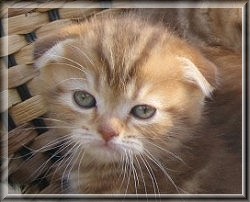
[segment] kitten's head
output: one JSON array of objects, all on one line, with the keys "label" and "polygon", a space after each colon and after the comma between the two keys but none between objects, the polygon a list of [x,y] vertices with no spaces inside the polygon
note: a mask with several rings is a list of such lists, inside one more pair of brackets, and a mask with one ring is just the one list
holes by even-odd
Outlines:
[{"label": "kitten's head", "polygon": [[160,25],[153,25],[129,16],[124,17],[95,19],[80,25],[70,27],[53,36],[38,41],[35,48],[36,66],[41,72],[37,86],[47,102],[49,110],[48,114],[49,118],[58,119],[54,122],[58,127],[58,134],[65,135],[78,146],[74,147],[85,151],[86,157],[94,161],[104,163],[123,160],[128,156],[150,154],[157,155],[162,153],[162,145],[167,150],[172,151],[178,148],[182,141],[191,138],[187,131],[190,125],[196,124],[200,120],[202,111],[204,98],[211,95],[215,81],[215,66],[192,47],[172,34]]}]

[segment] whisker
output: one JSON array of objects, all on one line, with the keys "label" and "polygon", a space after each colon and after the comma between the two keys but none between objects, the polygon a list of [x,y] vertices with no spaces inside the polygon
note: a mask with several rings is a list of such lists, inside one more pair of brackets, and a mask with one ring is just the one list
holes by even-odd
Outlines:
[{"label": "whisker", "polygon": [[[69,142],[65,142],[65,144],[60,146],[62,147],[61,148],[54,153],[48,160],[49,161],[59,154],[63,151],[65,150],[75,142],[72,141],[67,141]],[[55,165],[60,161],[65,158],[65,155],[62,156],[54,162],[53,163],[50,168],[46,171],[45,176],[48,176],[50,171],[53,167]],[[65,146],[63,147],[61,146]]]},{"label": "whisker", "polygon": [[[64,59],[73,63],[79,66],[79,67],[77,67],[75,68],[83,72],[84,73],[85,73],[83,69],[86,69],[86,68],[79,63],[69,58],[62,56],[54,54],[51,55],[53,56]],[[81,67],[82,69],[78,68]],[[67,64],[66,62],[65,64]]]},{"label": "whisker", "polygon": [[134,181],[135,193],[138,197],[137,188],[137,182],[139,181],[136,181],[136,176],[135,169],[133,163],[133,159],[132,154],[129,150],[130,162],[130,163],[132,171]]},{"label": "whisker", "polygon": [[29,127],[21,129],[18,130],[21,131],[26,131],[38,129],[72,129],[76,128],[74,127],[66,126],[68,127],[64,126],[59,126],[61,127],[57,126],[43,126],[45,127],[39,126],[35,126],[33,127]]},{"label": "whisker", "polygon": [[186,165],[187,165],[182,158],[178,156],[172,152],[159,146],[160,145],[157,145],[149,141],[148,142],[148,143],[154,146],[167,153],[171,155],[172,156]]},{"label": "whisker", "polygon": [[[152,183],[155,196],[157,195],[155,194],[159,193],[157,194],[160,194],[159,188],[154,174],[152,168],[151,169],[150,165],[145,158],[144,159],[142,155],[139,155],[139,156],[143,163],[145,167],[149,174],[149,176],[151,179],[151,181]],[[155,192],[157,191],[157,193]]]},{"label": "whisker", "polygon": [[65,82],[75,80],[87,81],[86,80],[85,78],[80,78],[70,77],[72,78],[65,79],[55,84],[57,85],[53,86],[56,87],[60,85]]},{"label": "whisker", "polygon": [[67,44],[65,45],[70,46],[74,48],[79,51],[82,55],[86,57],[89,62],[94,66],[96,65],[94,63],[87,54],[78,47],[71,44]]},{"label": "whisker", "polygon": [[[128,190],[130,181],[131,173],[131,168],[129,158],[127,151],[126,151],[125,155],[126,153],[126,160],[127,164],[125,164],[129,166],[128,167],[126,170],[128,173],[129,174],[126,187],[124,195],[124,197],[126,197]],[[129,171],[128,169],[129,167]]]},{"label": "whisker", "polygon": [[136,155],[134,156],[138,165],[140,173],[141,173],[142,180],[144,188],[145,194],[146,194],[146,198],[147,198],[147,194],[148,195],[145,181],[144,176],[142,169],[142,168],[138,159]]},{"label": "whisker", "polygon": [[[35,170],[31,176],[32,178],[34,175],[35,174],[44,168],[45,168],[45,166],[49,163],[51,159],[57,155],[62,151],[68,147],[64,148],[66,147],[61,147],[60,150],[58,150],[45,162],[40,166],[39,167],[39,168]],[[46,177],[48,172],[49,172],[50,168],[44,175],[44,177]],[[69,145],[71,144],[70,142]],[[62,144],[61,146],[63,146]]]},{"label": "whisker", "polygon": [[120,175],[124,174],[123,175],[123,176],[119,189],[120,191],[122,187],[126,176],[127,170],[127,159],[126,154],[126,150],[125,148],[124,155],[122,155],[122,159],[123,157],[122,161],[123,163],[121,173]]},{"label": "whisker", "polygon": [[62,120],[49,117],[39,117],[35,119],[47,120],[50,120],[59,122],[68,123],[66,121]]},{"label": "whisker", "polygon": [[[69,159],[70,159],[72,150],[74,149],[74,146],[72,146],[67,152],[67,153],[63,155],[61,159],[62,159],[57,166],[57,167],[53,173],[51,178],[54,178],[55,174],[56,174],[58,169],[62,167],[63,167],[64,163],[65,165]],[[67,158],[64,162],[63,159],[64,159],[68,156],[69,154],[68,160]],[[72,144],[73,142],[75,146],[77,143],[76,143],[72,141]]]},{"label": "whisker", "polygon": [[145,149],[145,151],[147,154],[148,159],[149,159],[159,167],[165,175],[166,177],[167,175],[168,180],[172,183],[178,193],[180,193],[179,191],[180,189],[175,183],[169,174],[164,168],[161,163],[156,160],[149,151]]},{"label": "whisker", "polygon": [[81,144],[78,144],[78,146],[75,150],[76,155],[78,153],[78,155],[76,158],[74,156],[75,160],[72,164],[71,168],[69,169],[67,178],[67,182],[69,182],[70,174],[74,166],[77,162],[81,154],[82,153],[78,152],[78,150],[80,147],[81,149]]},{"label": "whisker", "polygon": [[41,150],[48,148],[49,146],[56,145],[61,142],[58,140],[67,140],[69,138],[68,135],[66,135],[67,137],[64,136],[60,138],[55,139],[55,141],[49,143],[43,146],[43,147],[36,150],[26,145],[21,145],[24,147],[28,149],[33,153],[31,155],[30,153],[23,155],[19,156],[10,158],[9,156],[8,158],[9,160],[13,160],[28,157],[26,156],[31,156],[25,160],[30,160],[35,154],[39,152],[44,152]]},{"label": "whisker", "polygon": [[81,185],[80,187],[80,169],[81,165],[85,152],[85,150],[84,152],[82,148],[80,153],[82,153],[82,155],[80,161],[78,165],[77,174],[78,172],[78,187],[80,190]]},{"label": "whisker", "polygon": [[[71,140],[70,134],[66,134],[68,135],[65,135],[61,137],[55,139],[54,141],[50,142],[47,144],[38,149],[35,149],[37,150],[27,147],[31,150],[33,150],[31,151],[35,153],[40,152],[44,152],[42,151],[50,147],[59,143],[67,140]],[[55,146],[54,148],[56,148]]]}]

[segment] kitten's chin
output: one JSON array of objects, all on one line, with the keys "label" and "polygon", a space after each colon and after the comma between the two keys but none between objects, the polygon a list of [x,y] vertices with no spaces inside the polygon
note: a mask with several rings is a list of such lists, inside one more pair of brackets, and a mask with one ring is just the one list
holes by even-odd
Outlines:
[{"label": "kitten's chin", "polygon": [[86,151],[89,155],[91,158],[91,160],[96,161],[99,163],[105,163],[118,162],[122,160],[122,152],[117,150],[117,149],[112,148],[109,146],[104,145],[100,145],[98,146],[92,147],[92,148],[87,151]]}]

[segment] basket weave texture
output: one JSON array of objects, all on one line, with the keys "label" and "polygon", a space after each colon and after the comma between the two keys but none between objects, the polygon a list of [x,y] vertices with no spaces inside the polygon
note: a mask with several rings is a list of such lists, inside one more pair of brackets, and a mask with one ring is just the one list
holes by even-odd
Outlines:
[{"label": "basket weave texture", "polygon": [[[8,131],[8,147],[8,151],[9,163],[9,182],[23,186],[23,193],[34,193],[40,191],[43,193],[43,189],[49,185],[48,179],[43,179],[40,177],[43,171],[49,168],[53,162],[48,163],[42,170],[38,162],[45,162],[49,157],[45,155],[34,155],[29,148],[35,148],[37,139],[40,141],[46,138],[49,132],[44,121],[41,117],[46,113],[46,107],[41,96],[29,90],[30,81],[40,73],[33,66],[33,47],[36,40],[52,33],[57,30],[69,25],[80,22],[93,15],[98,12],[101,12],[103,9],[91,6],[90,8],[69,8],[69,4],[73,2],[63,2],[52,5],[50,4],[32,8],[28,7],[20,8],[16,8],[10,7],[2,9],[1,24],[2,29],[0,41],[1,47],[4,47],[0,53],[1,74],[5,81],[2,86],[1,91],[1,96],[2,100],[7,100],[7,103],[3,103],[0,109],[1,114],[3,114],[1,122],[1,131]],[[29,171],[36,169],[40,171],[30,178]],[[54,188],[49,187],[44,193],[55,192]],[[19,155],[23,158],[12,158]],[[39,176],[39,182],[36,181]],[[53,155],[53,151],[49,152]]]}]

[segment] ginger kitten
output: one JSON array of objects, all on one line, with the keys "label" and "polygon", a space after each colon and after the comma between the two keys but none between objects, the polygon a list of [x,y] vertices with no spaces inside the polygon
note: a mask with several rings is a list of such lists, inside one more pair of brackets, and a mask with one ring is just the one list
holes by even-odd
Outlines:
[{"label": "ginger kitten", "polygon": [[[212,134],[208,134],[207,129],[202,128],[207,122],[203,117],[205,99],[210,98],[216,86],[217,74],[216,66],[192,46],[178,37],[161,24],[154,24],[132,13],[117,16],[108,15],[98,16],[84,23],[67,28],[54,35],[41,40],[36,43],[35,54],[36,61],[35,65],[40,71],[39,77],[32,81],[33,91],[43,95],[48,107],[47,115],[51,129],[51,142],[59,143],[62,156],[62,162],[55,165],[56,178],[53,174],[51,181],[61,184],[61,193],[99,194],[139,194],[202,193],[241,193],[240,184],[237,180],[236,187],[228,188],[225,183],[217,183],[217,177],[207,180],[207,176],[215,176],[216,170],[226,177],[233,167],[227,167],[221,169],[220,161],[223,157],[224,147],[220,147],[223,143]],[[220,152],[219,157],[213,154]]]}]

